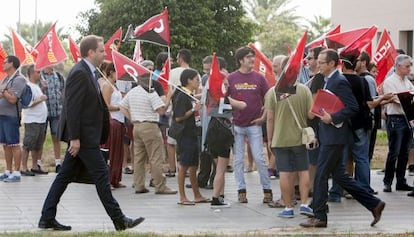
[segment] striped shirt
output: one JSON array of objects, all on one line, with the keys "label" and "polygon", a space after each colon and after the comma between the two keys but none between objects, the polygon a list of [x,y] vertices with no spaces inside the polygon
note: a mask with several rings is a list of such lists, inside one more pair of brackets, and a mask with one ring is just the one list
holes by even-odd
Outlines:
[{"label": "striped shirt", "polygon": [[155,91],[150,93],[148,92],[139,85],[128,92],[121,102],[120,105],[129,111],[131,118],[132,122],[144,122],[142,121],[159,122],[159,115],[156,110],[166,105],[164,103]]}]

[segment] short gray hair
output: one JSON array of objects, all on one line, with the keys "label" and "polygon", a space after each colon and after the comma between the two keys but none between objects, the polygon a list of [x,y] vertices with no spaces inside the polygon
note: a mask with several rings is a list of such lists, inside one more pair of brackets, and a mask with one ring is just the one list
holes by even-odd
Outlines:
[{"label": "short gray hair", "polygon": [[411,61],[409,62],[412,63],[412,59],[409,55],[403,54],[399,54],[395,59],[395,67],[398,67],[396,66],[401,65],[401,63],[407,60]]}]

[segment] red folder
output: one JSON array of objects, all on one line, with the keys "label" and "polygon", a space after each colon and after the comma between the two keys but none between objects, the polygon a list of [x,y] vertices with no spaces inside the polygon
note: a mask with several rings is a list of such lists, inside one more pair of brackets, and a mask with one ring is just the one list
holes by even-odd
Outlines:
[{"label": "red folder", "polygon": [[330,91],[321,89],[317,91],[311,110],[311,112],[317,116],[322,117],[323,115],[322,109],[324,109],[327,113],[332,114],[337,112],[343,108],[344,108],[344,105],[340,98],[338,97]]}]

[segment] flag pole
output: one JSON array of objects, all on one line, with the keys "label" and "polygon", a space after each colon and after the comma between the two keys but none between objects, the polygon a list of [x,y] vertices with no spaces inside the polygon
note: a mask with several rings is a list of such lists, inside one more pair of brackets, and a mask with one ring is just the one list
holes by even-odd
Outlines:
[{"label": "flag pole", "polygon": [[[167,80],[161,76],[159,76],[158,79],[160,79],[166,82],[170,85],[182,92],[197,102],[200,102],[200,100],[193,96],[189,94],[181,88],[178,86],[174,84],[168,80]],[[98,67],[96,67],[96,69],[102,76],[107,82],[110,82]],[[135,81],[136,82],[138,83],[138,78],[134,75],[128,73]],[[141,68],[143,68],[151,75],[152,75],[152,71],[144,67]],[[150,75],[150,79],[151,81],[151,77]]]}]

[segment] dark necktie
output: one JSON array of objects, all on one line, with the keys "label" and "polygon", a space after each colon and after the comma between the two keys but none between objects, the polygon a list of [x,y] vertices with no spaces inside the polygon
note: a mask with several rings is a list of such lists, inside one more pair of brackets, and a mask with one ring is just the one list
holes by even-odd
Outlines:
[{"label": "dark necktie", "polygon": [[95,84],[97,88],[98,92],[99,93],[100,93],[100,89],[98,81],[99,77],[99,73],[96,69],[94,72]]},{"label": "dark necktie", "polygon": [[96,69],[94,72],[96,82],[97,80],[98,82],[99,77],[99,73]]}]

